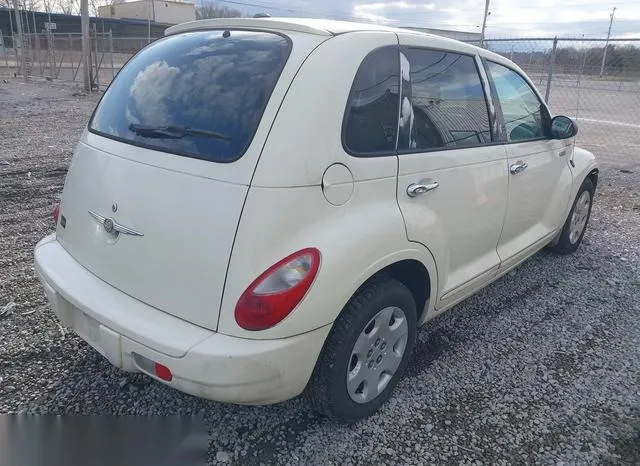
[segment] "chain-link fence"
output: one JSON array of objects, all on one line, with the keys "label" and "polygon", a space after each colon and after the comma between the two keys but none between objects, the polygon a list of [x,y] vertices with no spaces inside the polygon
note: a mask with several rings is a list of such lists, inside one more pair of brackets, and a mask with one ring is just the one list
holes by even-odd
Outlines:
[{"label": "chain-link fence", "polygon": [[[28,77],[39,77],[69,81],[82,81],[82,45],[81,34],[60,34],[46,32],[33,34],[23,34],[23,46],[15,36],[0,36],[0,75],[22,74],[22,65]],[[155,38],[141,37],[113,37],[112,32],[98,32],[92,29],[90,37],[91,82],[96,89],[105,87],[129,58]]]},{"label": "chain-link fence", "polygon": [[615,159],[616,164],[637,164],[640,159],[640,63],[640,39],[613,40],[599,39],[494,39],[485,41],[484,47],[511,59],[527,73],[548,102],[552,113],[570,116],[578,121],[579,129],[577,144],[596,153],[604,164]]},{"label": "chain-link fence", "polygon": [[[531,39],[486,39],[483,46],[514,61],[530,76],[549,104],[553,114],[563,114],[575,118],[579,124],[578,144],[598,154],[604,163],[615,158],[617,164],[627,161],[629,165],[638,163],[640,156],[640,45],[640,39],[570,39],[535,38]],[[55,34],[46,32],[38,34],[25,34],[24,48],[12,37],[3,37],[0,43],[0,75],[20,72],[21,48],[25,49],[25,62],[28,74],[55,79],[82,81],[82,47],[80,34]],[[148,37],[115,37],[109,32],[101,32],[91,29],[91,81],[95,88],[104,88],[132,55],[150,42]]]}]

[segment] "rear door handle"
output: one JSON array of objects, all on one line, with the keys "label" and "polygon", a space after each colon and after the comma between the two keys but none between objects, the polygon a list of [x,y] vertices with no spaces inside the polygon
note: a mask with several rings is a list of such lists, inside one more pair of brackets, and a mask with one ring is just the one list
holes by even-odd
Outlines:
[{"label": "rear door handle", "polygon": [[410,184],[407,188],[407,195],[410,197],[415,197],[426,193],[435,189],[439,186],[438,182],[433,181],[433,182],[422,184],[424,183],[414,183]]},{"label": "rear door handle", "polygon": [[510,172],[513,175],[520,173],[525,170],[528,166],[528,164],[522,161],[519,161],[509,166]]}]

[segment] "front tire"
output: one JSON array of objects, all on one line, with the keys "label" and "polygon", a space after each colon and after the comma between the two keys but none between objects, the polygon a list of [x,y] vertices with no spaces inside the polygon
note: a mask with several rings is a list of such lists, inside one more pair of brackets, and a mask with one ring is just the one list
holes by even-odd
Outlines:
[{"label": "front tire", "polygon": [[571,210],[561,232],[557,243],[550,248],[555,252],[564,255],[575,252],[582,241],[590,216],[595,188],[591,179],[586,178],[579,189]]},{"label": "front tire", "polygon": [[335,323],[327,339],[322,353],[317,363],[307,391],[307,396],[315,410],[338,422],[353,423],[374,413],[389,397],[406,369],[415,345],[417,322],[416,306],[412,293],[399,281],[387,277],[375,279],[365,284],[349,302]]}]

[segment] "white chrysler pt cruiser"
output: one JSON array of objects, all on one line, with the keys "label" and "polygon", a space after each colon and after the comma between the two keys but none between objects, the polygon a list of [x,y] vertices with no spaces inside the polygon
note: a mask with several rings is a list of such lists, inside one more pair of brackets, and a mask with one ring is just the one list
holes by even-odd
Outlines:
[{"label": "white chrysler pt cruiser", "polygon": [[584,236],[599,175],[593,154],[573,146],[577,127],[567,116],[553,116],[529,78],[514,63],[495,53],[441,37],[399,29],[332,21],[266,18],[202,20],[171,27],[162,38],[137,53],[118,74],[98,104],[72,158],[60,205],[55,209],[56,231],[35,246],[36,269],[56,316],[116,366],[126,371],[140,371],[183,392],[219,401],[247,404],[275,403],[305,393],[315,409],[339,421],[350,423],[373,413],[388,399],[406,368],[415,345],[416,328],[498,278],[545,246],[563,254],[574,252]]}]

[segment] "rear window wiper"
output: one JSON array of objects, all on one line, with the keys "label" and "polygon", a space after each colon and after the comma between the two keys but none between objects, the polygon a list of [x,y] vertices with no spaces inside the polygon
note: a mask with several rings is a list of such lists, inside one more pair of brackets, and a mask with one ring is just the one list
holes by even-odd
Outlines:
[{"label": "rear window wiper", "polygon": [[185,136],[198,136],[229,141],[233,139],[232,138],[219,133],[207,130],[193,128],[185,126],[172,125],[162,126],[158,126],[139,124],[130,124],[129,129],[142,137],[155,138],[179,139]]}]

